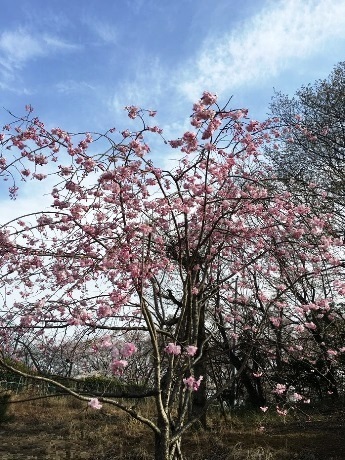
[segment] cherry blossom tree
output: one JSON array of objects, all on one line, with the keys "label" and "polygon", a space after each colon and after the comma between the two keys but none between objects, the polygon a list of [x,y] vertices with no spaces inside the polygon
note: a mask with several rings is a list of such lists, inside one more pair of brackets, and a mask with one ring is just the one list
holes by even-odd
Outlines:
[{"label": "cherry blossom tree", "polygon": [[[21,180],[54,180],[51,209],[19,217],[1,226],[1,265],[4,305],[1,319],[2,349],[1,365],[14,370],[3,357],[11,352],[11,333],[49,337],[57,331],[68,331],[69,337],[81,331],[94,341],[93,353],[109,352],[108,371],[124,380],[129,366],[134,361],[144,335],[149,342],[148,364],[152,369],[151,378],[156,410],[155,418],[151,418],[138,407],[129,406],[115,398],[83,396],[55,381],[57,386],[87,402],[95,410],[108,403],[125,411],[151,429],[155,438],[155,460],[183,459],[181,439],[198,420],[206,422],[205,415],[210,404],[237,379],[242,378],[247,390],[257,392],[259,405],[265,403],[258,385],[260,373],[259,357],[272,350],[272,334],[276,337],[285,319],[296,315],[286,297],[300,279],[309,279],[313,274],[341,267],[337,254],[341,241],[325,234],[332,221],[328,213],[316,220],[308,206],[295,203],[289,192],[277,189],[274,176],[260,155],[265,146],[278,136],[273,119],[262,123],[248,119],[246,110],[219,106],[215,95],[205,91],[193,108],[190,130],[177,139],[166,141],[163,130],[151,122],[156,113],[131,106],[126,109],[135,129],[122,131],[114,128],[104,133],[71,134],[58,128],[48,130],[28,106],[27,117],[12,119],[1,135],[2,154],[1,159],[2,176],[8,181],[11,198],[16,198]],[[212,376],[212,360],[222,355],[237,372],[219,381],[215,391],[208,391]],[[165,152],[171,148],[177,160],[168,168],[154,162],[149,145],[159,146]],[[295,264],[296,246],[303,248],[303,263]],[[282,271],[287,274],[292,267],[294,277],[282,284],[280,277]],[[303,327],[308,329],[309,316],[299,316]],[[36,374],[35,379],[55,383],[52,378]]]}]

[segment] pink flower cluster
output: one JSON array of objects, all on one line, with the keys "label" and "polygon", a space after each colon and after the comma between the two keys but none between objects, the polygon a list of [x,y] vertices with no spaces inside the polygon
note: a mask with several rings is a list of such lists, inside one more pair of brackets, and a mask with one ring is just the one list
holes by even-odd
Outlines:
[{"label": "pink flower cluster", "polygon": [[[171,355],[175,355],[177,356],[181,354],[181,346],[176,344],[177,343],[168,343],[168,345],[164,348],[165,352]],[[196,353],[198,349],[199,348],[193,345],[190,345],[186,347],[185,351],[188,356],[194,356]]]},{"label": "pink flower cluster", "polygon": [[301,401],[304,399],[303,396],[296,392],[294,392],[291,398],[292,400],[292,401],[296,402]]},{"label": "pink flower cluster", "polygon": [[217,101],[217,95],[215,94],[213,94],[207,91],[204,91],[202,96],[201,98],[202,102],[206,105],[212,105],[216,103]]},{"label": "pink flower cluster", "polygon": [[285,393],[287,389],[285,384],[279,384],[279,382],[276,386],[276,390],[275,388],[274,393],[275,393],[279,395],[281,395]]},{"label": "pink flower cluster", "polygon": [[279,328],[281,325],[281,319],[278,317],[271,316],[270,318],[269,318],[274,327]]},{"label": "pink flower cluster", "polygon": [[113,360],[111,364],[111,370],[114,375],[123,375],[124,371],[128,364],[128,361],[121,358],[128,358],[132,356],[137,350],[136,346],[131,342],[125,342],[123,343],[119,343],[114,346],[112,350],[112,354]]},{"label": "pink flower cluster", "polygon": [[284,416],[286,416],[288,411],[285,409],[280,409],[279,406],[276,406],[276,411],[278,414],[279,415],[286,417]]},{"label": "pink flower cluster", "polygon": [[111,370],[114,375],[121,375],[125,372],[124,371],[128,364],[128,361],[124,360],[113,360],[111,364]]},{"label": "pink flower cluster", "polygon": [[200,376],[198,380],[196,380],[194,376],[191,375],[190,377],[183,379],[183,382],[186,386],[188,390],[192,391],[196,391],[199,389],[202,379],[203,381],[203,376]]},{"label": "pink flower cluster", "polygon": [[176,344],[177,343],[168,343],[168,344],[165,348],[166,353],[173,355],[180,355],[181,353],[181,346]]},{"label": "pink flower cluster", "polygon": [[98,399],[99,398],[91,398],[88,403],[88,406],[94,409],[98,410],[102,408],[102,405]]},{"label": "pink flower cluster", "polygon": [[120,348],[121,355],[126,358],[131,357],[137,350],[136,346],[131,342],[126,342],[122,344]]},{"label": "pink flower cluster", "polygon": [[139,110],[139,108],[135,106],[131,105],[133,106],[126,106],[125,109],[128,113],[128,117],[132,119],[134,119],[138,116]]},{"label": "pink flower cluster", "polygon": [[189,356],[194,356],[196,353],[198,349],[196,346],[190,345],[186,347],[186,351]]},{"label": "pink flower cluster", "polygon": [[198,143],[196,133],[190,131],[186,131],[183,135],[182,139],[184,144],[183,148],[180,150],[186,153],[190,153],[197,150],[198,148]]},{"label": "pink flower cluster", "polygon": [[119,342],[113,343],[110,336],[105,336],[101,339],[100,346],[101,349],[111,349],[112,361],[110,365],[111,370],[114,375],[122,375],[124,372],[128,364],[127,360],[122,358],[128,358],[132,356],[137,351],[137,347],[131,342]]}]

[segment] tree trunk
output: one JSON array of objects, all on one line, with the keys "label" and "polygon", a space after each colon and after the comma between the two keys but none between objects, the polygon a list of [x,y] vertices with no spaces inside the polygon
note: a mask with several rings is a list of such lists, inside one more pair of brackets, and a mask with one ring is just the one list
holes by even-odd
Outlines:
[{"label": "tree trunk", "polygon": [[200,309],[200,315],[198,332],[197,344],[199,351],[203,345],[203,354],[202,359],[197,362],[194,366],[194,372],[196,379],[203,375],[203,379],[198,390],[192,394],[192,416],[199,416],[203,412],[203,413],[200,418],[201,425],[205,430],[207,427],[207,415],[204,409],[206,407],[207,401],[206,383],[207,379],[207,344],[205,344],[206,335],[205,326],[205,305],[202,305]]},{"label": "tree trunk", "polygon": [[155,453],[154,460],[183,460],[183,458],[180,450],[181,438],[176,440],[172,446],[171,443],[171,437],[173,433],[171,431],[171,427],[169,421],[163,417],[159,417],[157,423],[160,433],[155,433]]},{"label": "tree trunk", "polygon": [[155,455],[154,459],[157,460],[173,460],[171,459],[170,459],[169,438],[170,438],[169,433],[169,429],[163,429],[165,430],[158,434],[156,432],[155,437]]},{"label": "tree trunk", "polygon": [[161,433],[155,435],[155,455],[154,460],[184,460],[181,450],[181,439],[176,440],[173,445],[170,445],[170,434],[169,429],[167,430],[161,431]]},{"label": "tree trunk", "polygon": [[245,388],[247,392],[250,402],[254,407],[258,408],[266,404],[266,399],[262,392],[262,389],[255,387],[252,380],[247,372],[247,368],[242,369],[243,361],[237,356],[235,354],[232,350],[229,350],[229,355],[231,364],[235,367],[237,371],[241,371],[242,372],[239,377]]}]

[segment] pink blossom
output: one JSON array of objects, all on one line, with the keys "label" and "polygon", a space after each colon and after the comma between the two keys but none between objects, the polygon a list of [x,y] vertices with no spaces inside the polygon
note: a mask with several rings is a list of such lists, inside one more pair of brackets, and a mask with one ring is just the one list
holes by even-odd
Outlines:
[{"label": "pink blossom", "polygon": [[276,389],[274,391],[275,393],[280,395],[285,393],[286,389],[286,385],[284,384],[279,384],[279,382],[276,386]]},{"label": "pink blossom", "polygon": [[183,141],[185,142],[186,146],[181,149],[183,152],[188,153],[197,150],[198,146],[197,138],[195,133],[188,131],[189,132],[185,132],[183,136]]},{"label": "pink blossom", "polygon": [[111,364],[111,369],[114,375],[121,375],[123,374],[126,367],[127,367],[128,363],[126,360],[114,360]]},{"label": "pink blossom", "polygon": [[20,321],[20,325],[22,326],[29,327],[33,321],[34,319],[32,315],[26,315],[28,316],[23,316]]},{"label": "pink blossom", "polygon": [[276,406],[276,410],[278,414],[285,417],[287,415],[287,411],[285,408],[284,410],[279,408],[280,407]]},{"label": "pink blossom", "polygon": [[281,325],[281,319],[279,317],[275,317],[271,316],[270,319],[271,323],[276,327],[279,328]]},{"label": "pink blossom", "polygon": [[234,120],[238,120],[243,117],[246,116],[246,111],[244,110],[235,110],[237,111],[232,111],[228,113],[228,116]]},{"label": "pink blossom", "polygon": [[317,326],[312,322],[306,322],[305,325],[305,327],[311,330],[313,330],[317,329]]},{"label": "pink blossom", "polygon": [[126,130],[122,131],[121,133],[124,138],[129,137],[131,133],[130,132],[127,128]]},{"label": "pink blossom", "polygon": [[183,382],[186,386],[188,390],[192,391],[196,391],[199,389],[202,379],[203,381],[203,376],[200,376],[198,380],[196,380],[194,376],[190,376],[190,377],[183,379]]},{"label": "pink blossom", "polygon": [[194,356],[196,353],[198,349],[196,346],[190,345],[186,347],[186,351],[189,356]]},{"label": "pink blossom", "polygon": [[109,336],[106,336],[102,338],[101,347],[105,349],[113,347],[111,346],[113,345]]},{"label": "pink blossom", "polygon": [[98,318],[102,318],[112,316],[113,312],[111,307],[108,305],[100,305],[98,309],[98,310],[97,314]]},{"label": "pink blossom", "polygon": [[297,402],[302,400],[303,398],[303,396],[298,393],[294,392],[296,393],[293,393],[292,398],[293,401]]},{"label": "pink blossom", "polygon": [[127,358],[133,355],[137,350],[136,346],[133,343],[129,342],[128,343],[124,343],[121,348],[121,353],[123,357]]},{"label": "pink blossom", "polygon": [[163,132],[163,130],[158,126],[154,126],[152,127],[148,127],[148,130],[152,132],[159,133],[157,134],[162,134]]},{"label": "pink blossom", "polygon": [[179,139],[175,140],[170,140],[169,143],[172,148],[177,148],[183,145],[183,143],[182,139]]},{"label": "pink blossom", "polygon": [[26,169],[21,170],[21,174],[25,177],[26,177],[30,176],[31,172],[30,170],[26,168]]},{"label": "pink blossom", "polygon": [[40,181],[46,178],[47,176],[47,175],[39,173],[33,173],[32,177]]},{"label": "pink blossom", "polygon": [[201,100],[202,98],[202,102],[206,105],[210,105],[214,104],[217,100],[217,95],[211,93],[207,91],[204,91]]},{"label": "pink blossom", "polygon": [[176,343],[168,343],[168,344],[165,348],[166,353],[174,355],[180,355],[181,353],[181,347],[180,345],[176,345]]},{"label": "pink blossom", "polygon": [[265,413],[268,409],[268,407],[266,406],[260,406],[261,411]]},{"label": "pink blossom", "polygon": [[327,349],[327,354],[330,356],[337,356],[338,352],[334,350],[329,349],[328,351]]},{"label": "pink blossom", "polygon": [[132,119],[134,119],[138,116],[139,110],[139,108],[135,106],[126,106],[125,109],[126,109],[128,113],[128,117]]},{"label": "pink blossom", "polygon": [[102,405],[98,399],[99,398],[91,398],[88,403],[88,406],[92,408],[92,409],[96,409],[98,410],[102,408]]}]

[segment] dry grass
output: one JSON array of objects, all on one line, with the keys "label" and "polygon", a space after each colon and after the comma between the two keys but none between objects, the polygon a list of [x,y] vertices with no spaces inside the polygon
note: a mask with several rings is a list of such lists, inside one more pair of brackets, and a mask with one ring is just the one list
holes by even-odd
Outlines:
[{"label": "dry grass", "polygon": [[[11,405],[10,414],[14,416],[12,420],[0,426],[0,460],[9,460],[34,459],[39,460],[148,460],[152,459],[153,439],[151,431],[141,424],[113,407],[105,407],[98,411],[88,408],[86,404],[70,397],[58,397]],[[182,443],[188,460],[345,460],[345,437],[343,433],[344,413],[340,408],[333,408],[332,412],[322,411],[314,411],[312,415],[282,420],[273,414],[249,414],[232,416],[226,421],[217,414],[210,415],[209,431],[193,429]],[[147,401],[142,409],[150,412],[150,405]],[[24,395],[19,395],[12,398],[14,400],[22,399]]]}]

